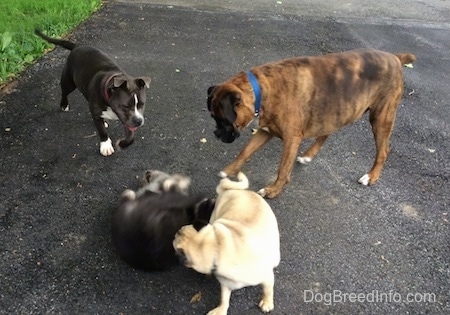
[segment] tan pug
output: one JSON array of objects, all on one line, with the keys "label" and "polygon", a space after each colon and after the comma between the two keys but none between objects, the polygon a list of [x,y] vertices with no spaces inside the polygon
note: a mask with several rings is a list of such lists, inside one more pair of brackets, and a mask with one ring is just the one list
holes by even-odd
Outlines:
[{"label": "tan pug", "polygon": [[274,281],[274,268],[278,266],[280,259],[280,249],[278,225],[274,213],[266,201],[256,193],[248,190],[249,184],[246,176],[241,172],[237,175],[238,181],[234,182],[227,178],[221,180],[216,189],[218,195],[214,209],[208,224],[201,227],[195,224],[182,227],[178,232],[174,240],[173,245],[178,256],[186,266],[204,274],[214,274],[221,285],[221,302],[219,306],[209,312],[208,315],[226,315],[232,290],[248,286],[263,285],[263,294],[259,306],[262,312],[270,312],[274,307],[273,295]]}]

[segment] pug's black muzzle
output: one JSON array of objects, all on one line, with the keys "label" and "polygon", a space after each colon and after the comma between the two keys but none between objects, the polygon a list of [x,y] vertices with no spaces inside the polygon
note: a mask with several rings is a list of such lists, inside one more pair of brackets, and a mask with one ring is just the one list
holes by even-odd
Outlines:
[{"label": "pug's black muzzle", "polygon": [[188,264],[188,260],[183,250],[175,250],[175,254],[179,261],[182,265],[186,265]]},{"label": "pug's black muzzle", "polygon": [[225,125],[221,122],[217,122],[216,130],[214,132],[215,136],[223,142],[226,143],[232,143],[234,140],[240,136],[240,133],[233,125],[229,124]]}]

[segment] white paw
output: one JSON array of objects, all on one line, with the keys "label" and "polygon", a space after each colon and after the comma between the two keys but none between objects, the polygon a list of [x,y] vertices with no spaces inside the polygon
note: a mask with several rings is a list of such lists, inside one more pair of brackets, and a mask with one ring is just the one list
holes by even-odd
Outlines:
[{"label": "white paw", "polygon": [[111,139],[109,138],[105,141],[100,142],[100,153],[104,156],[109,156],[113,154],[114,152],[114,150]]},{"label": "white paw", "polygon": [[297,161],[302,164],[307,164],[311,162],[312,160],[312,158],[308,157],[299,157],[298,156]]},{"label": "white paw", "polygon": [[64,108],[62,108],[62,111],[68,112],[69,110],[69,105],[68,105]]},{"label": "white paw", "polygon": [[219,307],[216,308],[208,312],[207,315],[226,315],[227,313],[227,309],[219,306]]},{"label": "white paw", "polygon": [[266,196],[266,192],[264,188],[262,189],[261,189],[257,192],[260,196],[265,197]]},{"label": "white paw", "polygon": [[369,185],[370,178],[368,174],[366,174],[358,180],[359,183],[366,186]]},{"label": "white paw", "polygon": [[259,306],[261,310],[263,313],[267,313],[273,310],[274,308],[274,304],[273,302],[262,299],[259,304]]},{"label": "white paw", "polygon": [[122,192],[122,198],[126,198],[132,200],[134,200],[136,198],[136,194],[133,190],[129,189],[127,189]]},{"label": "white paw", "polygon": [[219,177],[223,178],[227,178],[228,176],[224,171],[220,171],[218,175],[219,175]]}]

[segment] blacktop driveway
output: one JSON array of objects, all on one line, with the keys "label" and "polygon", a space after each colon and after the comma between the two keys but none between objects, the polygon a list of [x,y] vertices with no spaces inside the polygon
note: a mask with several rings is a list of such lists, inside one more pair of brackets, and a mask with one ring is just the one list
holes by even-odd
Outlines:
[{"label": "blacktop driveway", "polygon": [[[22,74],[14,93],[0,96],[1,169],[0,198],[0,314],[204,314],[219,302],[219,287],[216,280],[180,266],[167,272],[149,273],[134,270],[117,258],[110,239],[110,218],[122,189],[138,187],[143,171],[149,168],[189,174],[193,181],[192,190],[213,195],[218,171],[230,162],[251,136],[249,131],[233,144],[224,144],[213,137],[214,123],[206,110],[206,91],[208,87],[254,65],[296,55],[313,55],[362,47],[372,47],[394,52],[411,51],[418,57],[413,69],[405,69],[405,91],[391,140],[392,150],[379,182],[373,187],[360,186],[356,180],[367,172],[373,160],[374,146],[367,117],[332,136],[312,165],[295,165],[291,182],[280,197],[269,201],[278,219],[281,233],[282,261],[276,271],[275,314],[450,314],[450,227],[449,223],[450,189],[450,96],[450,1],[392,1],[371,1],[247,1],[121,1],[107,1],[101,9],[74,31],[71,39],[99,47],[113,57],[131,74],[152,76],[144,124],[134,145],[106,159],[99,154],[97,137],[85,101],[79,92],[71,94],[71,112],[59,112],[59,76],[68,52],[58,47]],[[274,179],[280,158],[281,141],[275,140],[254,156],[244,169],[255,191]],[[229,314],[258,314],[259,288],[246,288],[233,293]],[[113,123],[110,127],[114,140],[122,136],[122,127]]]}]

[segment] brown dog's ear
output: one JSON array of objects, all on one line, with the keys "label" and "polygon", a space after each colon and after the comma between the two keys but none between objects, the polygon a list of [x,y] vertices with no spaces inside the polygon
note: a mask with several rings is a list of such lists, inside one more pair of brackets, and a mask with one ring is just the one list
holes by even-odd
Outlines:
[{"label": "brown dog's ear", "polygon": [[237,113],[236,115],[235,107],[239,104],[241,100],[241,96],[240,93],[232,92],[228,92],[222,99],[221,101],[225,115],[226,119],[231,123],[234,123],[237,118]]},{"label": "brown dog's ear", "polygon": [[207,91],[207,96],[208,94],[207,101],[207,107],[208,111],[211,111],[211,104],[212,96],[212,92],[215,87],[216,86],[210,86]]},{"label": "brown dog's ear", "polygon": [[149,88],[149,86],[151,82],[151,78],[147,77],[139,77],[135,79],[136,85],[140,88],[145,88],[143,87]]},{"label": "brown dog's ear", "polygon": [[210,97],[213,90],[216,86],[214,85],[212,86],[210,86],[207,91],[208,97]]}]

